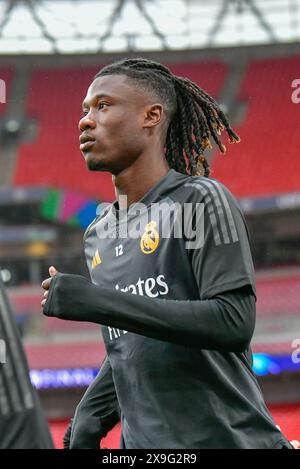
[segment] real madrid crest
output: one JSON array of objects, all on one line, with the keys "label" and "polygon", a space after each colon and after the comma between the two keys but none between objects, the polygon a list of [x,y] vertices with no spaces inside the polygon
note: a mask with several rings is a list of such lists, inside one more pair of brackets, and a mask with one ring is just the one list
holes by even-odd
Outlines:
[{"label": "real madrid crest", "polygon": [[160,238],[159,239],[159,234],[156,228],[157,223],[154,221],[150,221],[146,226],[140,242],[141,251],[145,254],[150,254],[154,252],[157,248],[158,247]]}]

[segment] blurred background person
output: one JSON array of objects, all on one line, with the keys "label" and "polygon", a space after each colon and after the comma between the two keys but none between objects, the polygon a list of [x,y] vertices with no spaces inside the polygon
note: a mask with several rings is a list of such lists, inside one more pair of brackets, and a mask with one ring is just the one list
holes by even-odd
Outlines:
[{"label": "blurred background person", "polygon": [[53,444],[47,422],[39,401],[36,391],[30,382],[29,371],[18,329],[14,319],[12,313],[2,282],[0,278],[0,336],[2,348],[1,352],[0,369],[0,449],[53,449]]}]

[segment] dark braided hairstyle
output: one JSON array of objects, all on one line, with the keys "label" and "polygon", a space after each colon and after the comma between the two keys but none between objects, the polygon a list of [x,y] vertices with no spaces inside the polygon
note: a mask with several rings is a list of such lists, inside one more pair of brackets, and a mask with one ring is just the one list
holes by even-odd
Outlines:
[{"label": "dark braided hairstyle", "polygon": [[185,174],[209,177],[210,169],[204,151],[212,148],[210,138],[211,136],[223,154],[226,150],[219,137],[225,129],[230,143],[239,142],[240,138],[232,129],[226,117],[215,100],[197,85],[188,79],[176,76],[166,67],[159,63],[142,58],[135,58],[119,61],[105,67],[96,75],[94,79],[106,75],[125,75],[139,87],[151,92],[154,96],[162,101],[167,118],[168,126],[165,147],[165,154],[169,167]]}]

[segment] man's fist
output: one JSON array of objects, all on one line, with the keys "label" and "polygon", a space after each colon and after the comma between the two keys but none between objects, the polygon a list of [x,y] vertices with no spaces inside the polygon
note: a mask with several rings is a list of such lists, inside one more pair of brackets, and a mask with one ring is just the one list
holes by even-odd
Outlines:
[{"label": "man's fist", "polygon": [[49,269],[50,278],[48,278],[42,282],[41,287],[45,290],[44,294],[44,298],[41,303],[42,307],[44,307],[45,303],[46,303],[49,291],[50,285],[52,279],[58,272],[54,266],[51,266]]},{"label": "man's fist", "polygon": [[95,287],[91,281],[80,275],[62,273],[56,270],[53,266],[49,268],[50,278],[45,279],[42,283],[42,287],[45,291],[44,295],[44,299],[41,303],[44,315],[68,320],[83,321],[89,320],[86,316],[87,309],[92,293],[92,298],[96,295],[96,304],[92,303],[92,311],[98,308],[98,287]]}]

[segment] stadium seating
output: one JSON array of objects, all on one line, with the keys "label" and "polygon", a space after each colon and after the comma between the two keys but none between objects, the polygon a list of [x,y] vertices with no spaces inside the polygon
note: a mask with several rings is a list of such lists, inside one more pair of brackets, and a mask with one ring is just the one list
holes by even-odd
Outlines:
[{"label": "stadium seating", "polygon": [[81,104],[91,80],[99,68],[72,68],[66,69],[35,70],[32,75],[27,105],[27,116],[32,119],[36,119],[37,127],[37,140],[30,143],[23,144],[20,149],[20,155],[15,176],[15,185],[30,186],[36,185],[70,189],[86,195],[102,199],[110,200],[114,198],[110,174],[96,175],[88,172],[79,149],[79,141],[78,122],[82,115]]},{"label": "stadium seating", "polygon": [[47,336],[57,334],[67,333],[68,334],[74,334],[82,332],[86,333],[89,332],[94,332],[99,331],[99,326],[95,324],[86,322],[64,321],[60,321],[55,318],[49,318],[43,318],[43,322],[42,333]]},{"label": "stadium seating", "polygon": [[[300,161],[297,154],[297,149],[300,143],[300,134],[294,129],[299,117],[300,104],[294,104],[291,99],[292,90],[291,83],[297,77],[299,57],[256,60],[250,62],[236,100],[247,104],[244,119],[236,129],[242,139],[242,144],[228,147],[228,154],[224,157],[216,153],[213,162],[213,176],[223,181],[238,197],[270,195],[299,190]],[[78,191],[86,195],[102,199],[110,200],[115,198],[109,174],[91,174],[86,170],[83,159],[78,149],[78,138],[77,123],[81,114],[81,101],[92,78],[97,71],[98,67],[75,68],[33,70],[27,104],[27,116],[36,119],[38,128],[38,137],[36,141],[22,145],[15,176],[15,185],[46,185]],[[169,64],[170,68],[178,75],[185,76],[200,84],[207,91],[218,98],[229,67],[223,62],[212,62]]]},{"label": "stadium seating", "polygon": [[251,61],[249,65],[237,99],[246,103],[246,111],[244,119],[236,130],[240,136],[242,141],[239,145],[228,146],[228,155],[214,157],[213,176],[228,186],[237,197],[272,195],[290,192],[300,191],[300,159],[298,153],[298,149],[300,145],[300,134],[297,130],[297,122],[299,122],[300,104],[293,104],[291,97],[293,89],[291,85],[293,80],[299,77],[299,64],[300,56],[286,58],[277,58]]},{"label": "stadium seating", "polygon": [[[91,80],[100,67],[95,68],[43,69],[33,71],[28,95],[27,108],[27,116],[37,121],[37,140],[30,143],[23,144],[20,149],[20,155],[15,174],[15,185],[20,186],[47,186],[68,189],[102,200],[114,200],[114,194],[110,175],[106,173],[94,174],[87,171],[79,149],[77,124],[82,114],[81,104]],[[177,73],[189,77],[198,82],[210,93],[217,95],[224,80],[226,71],[226,65],[215,62],[187,64],[173,65],[172,69]]]},{"label": "stadium seating", "polygon": [[290,275],[279,277],[270,275],[264,278],[259,278],[257,281],[257,312],[258,318],[269,317],[296,315],[300,313],[300,275]]},{"label": "stadium seating", "polygon": [[228,71],[228,65],[223,62],[217,61],[209,61],[205,62],[201,62],[189,63],[168,64],[168,66],[174,74],[191,79],[193,81],[202,87],[206,91],[217,99],[218,98],[224,82],[226,75]]},{"label": "stadium seating", "polygon": [[66,341],[62,343],[48,342],[42,344],[28,345],[26,347],[26,353],[31,369],[46,369],[69,368],[79,368],[92,367],[99,368],[105,355],[105,350],[104,345],[100,340],[100,330],[99,333],[99,340],[95,341],[86,340],[81,342],[77,340],[76,342]]}]

